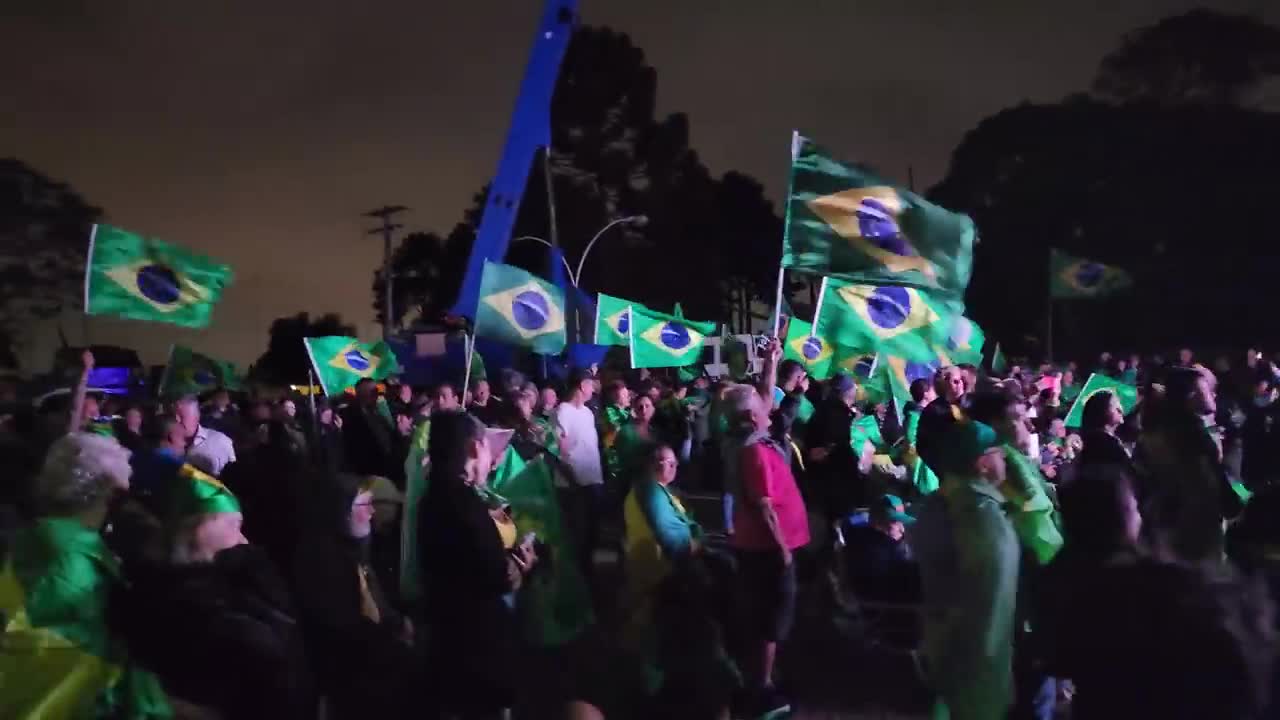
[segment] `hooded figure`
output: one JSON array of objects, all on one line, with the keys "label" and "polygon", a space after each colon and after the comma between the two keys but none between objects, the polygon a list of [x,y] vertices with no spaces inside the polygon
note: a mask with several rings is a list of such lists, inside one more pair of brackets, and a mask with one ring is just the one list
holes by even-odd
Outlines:
[{"label": "hooded figure", "polygon": [[298,546],[294,566],[296,591],[314,670],[336,718],[361,717],[400,717],[414,714],[410,701],[423,695],[414,685],[416,665],[411,647],[413,626],[388,603],[369,560],[368,548],[373,512],[372,484],[359,476],[339,474],[318,478],[313,491],[309,532]]},{"label": "hooded figure", "polygon": [[311,718],[317,712],[317,698],[292,597],[273,564],[260,548],[247,544],[241,532],[240,502],[218,480],[188,465],[183,465],[168,492],[171,502],[165,529],[167,560],[158,566],[144,567],[135,573],[129,608],[137,651],[158,671],[167,691],[180,698],[218,711],[225,717]]}]

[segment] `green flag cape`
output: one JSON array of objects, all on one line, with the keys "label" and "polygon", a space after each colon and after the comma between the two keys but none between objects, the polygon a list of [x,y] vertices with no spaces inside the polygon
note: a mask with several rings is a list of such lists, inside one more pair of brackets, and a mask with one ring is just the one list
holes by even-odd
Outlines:
[{"label": "green flag cape", "polygon": [[587,587],[573,559],[576,555],[563,524],[553,480],[553,474],[545,459],[540,457],[514,472],[495,475],[489,486],[510,504],[511,514],[521,535],[532,531],[550,549],[553,559],[546,571],[533,573],[522,599],[527,605],[528,634],[531,641],[541,645],[561,645],[573,639],[593,621],[591,603]]},{"label": "green flag cape", "polygon": [[193,394],[199,394],[220,388],[237,391],[241,386],[239,373],[234,364],[198,353],[184,346],[174,344],[171,348],[167,365],[159,387],[159,395],[163,398],[170,398]]},{"label": "green flag cape", "polygon": [[793,137],[791,174],[786,216],[782,266],[800,272],[837,277],[862,284],[907,286],[935,290],[948,301],[961,305],[972,271],[975,226],[969,217],[946,210],[905,189],[896,187],[864,169],[834,160],[816,144],[797,133]]},{"label": "green flag cape", "polygon": [[1132,286],[1133,282],[1129,273],[1122,269],[1085,259],[1070,256],[1055,249],[1050,250],[1050,294],[1052,298],[1059,299],[1093,298],[1107,296]]},{"label": "green flag cape", "polygon": [[331,396],[340,394],[364,378],[382,380],[401,371],[397,359],[389,346],[383,340],[373,344],[362,343],[354,338],[342,336],[327,336],[303,339],[317,377],[326,395]]},{"label": "green flag cape", "polygon": [[527,347],[540,354],[557,354],[566,347],[565,302],[562,291],[552,284],[517,267],[486,261],[483,270],[474,327],[476,335],[493,339],[513,345]]},{"label": "green flag cape", "polygon": [[715,322],[697,322],[660,313],[633,305],[630,312],[629,330],[630,334],[631,362],[633,368],[680,367],[697,363],[701,357],[704,339],[715,332]]},{"label": "green flag cape", "polygon": [[230,267],[174,245],[99,223],[93,226],[90,236],[85,279],[85,313],[91,315],[111,315],[126,318],[169,323],[187,327],[204,328],[210,323],[214,306],[234,276]]},{"label": "green flag cape", "polygon": [[1127,414],[1137,405],[1137,389],[1132,386],[1098,373],[1094,373],[1090,376],[1074,401],[1066,417],[1065,423],[1068,428],[1077,428],[1081,427],[1084,406],[1095,393],[1107,391],[1115,395],[1120,401],[1123,411]]},{"label": "green flag cape", "polygon": [[118,562],[97,532],[71,518],[42,518],[16,534],[0,575],[0,619],[4,622],[0,644],[0,718],[127,718],[131,720],[173,717],[166,697],[156,677],[133,666],[121,638],[108,630],[107,605],[113,589],[124,584]]},{"label": "green flag cape", "polygon": [[944,348],[951,340],[954,317],[945,305],[936,301],[927,291],[897,286],[877,286],[852,283],[834,278],[825,278],[819,296],[815,322],[818,334],[827,342],[836,346],[868,350],[926,362],[936,357],[938,348]]},{"label": "green flag cape", "polygon": [[814,333],[813,324],[792,316],[788,322],[787,334],[784,344],[784,358],[792,359],[800,363],[812,378],[819,380],[828,378],[831,374],[835,356],[835,348]]}]

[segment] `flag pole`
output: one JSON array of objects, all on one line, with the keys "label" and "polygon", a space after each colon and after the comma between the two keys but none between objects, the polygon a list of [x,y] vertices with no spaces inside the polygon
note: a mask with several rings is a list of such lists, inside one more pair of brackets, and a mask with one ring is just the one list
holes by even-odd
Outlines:
[{"label": "flag pole", "polygon": [[778,272],[778,278],[775,298],[774,315],[774,322],[772,332],[772,337],[777,337],[780,331],[781,319],[781,309],[785,280],[785,268],[780,265]]},{"label": "flag pole", "polygon": [[466,396],[469,389],[472,360],[474,353],[474,335],[470,335],[464,334],[464,352],[466,353],[465,364],[464,379],[461,396],[461,400],[465,403]]}]

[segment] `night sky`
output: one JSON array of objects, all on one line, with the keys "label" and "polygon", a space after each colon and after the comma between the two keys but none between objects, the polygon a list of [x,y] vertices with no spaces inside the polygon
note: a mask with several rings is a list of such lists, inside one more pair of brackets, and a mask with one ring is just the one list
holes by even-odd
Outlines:
[{"label": "night sky", "polygon": [[[171,341],[240,362],[252,361],[265,347],[270,320],[296,311],[339,312],[371,340],[378,335],[370,306],[371,271],[380,262],[381,242],[363,233],[372,224],[359,213],[386,203],[411,206],[403,221],[413,230],[449,230],[476,189],[494,172],[541,5],[540,0],[244,2],[79,1],[41,0],[25,10],[0,9],[0,77],[4,98],[0,121],[0,156],[19,157],[50,177],[69,182],[118,225],[188,246],[234,265],[237,275],[208,330],[199,333],[164,325],[74,317],[64,322],[69,337],[137,347],[147,362],[161,362]],[[983,117],[1025,100],[1044,103],[1087,88],[1100,59],[1126,31],[1197,5],[1179,0],[917,2],[734,0],[581,0],[583,21],[628,32],[659,73],[659,113],[683,111],[690,116],[693,146],[716,175],[735,168],[761,178],[776,201],[785,188],[789,132],[799,128],[846,158],[864,160],[903,180],[909,164],[925,188],[942,176],[954,145]],[[54,331],[50,326],[27,357],[44,367]],[[1214,8],[1254,12],[1270,2],[1220,0]],[[1265,19],[1280,21],[1275,7]]]}]

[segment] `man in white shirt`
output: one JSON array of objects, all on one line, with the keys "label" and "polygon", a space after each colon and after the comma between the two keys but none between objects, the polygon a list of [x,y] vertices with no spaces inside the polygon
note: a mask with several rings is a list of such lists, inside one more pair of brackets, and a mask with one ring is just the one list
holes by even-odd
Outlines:
[{"label": "man in white shirt", "polygon": [[589,371],[575,368],[570,374],[563,401],[556,407],[554,418],[562,434],[561,457],[572,473],[570,486],[561,488],[562,504],[579,549],[583,570],[589,578],[592,574],[592,555],[598,540],[604,483],[600,446],[595,415],[587,405],[595,390],[594,379]]},{"label": "man in white shirt", "polygon": [[176,416],[183,429],[187,443],[186,461],[194,467],[215,477],[219,476],[224,468],[236,460],[233,442],[229,437],[220,431],[200,425],[200,409],[197,397],[187,396],[179,400],[175,407]]}]

